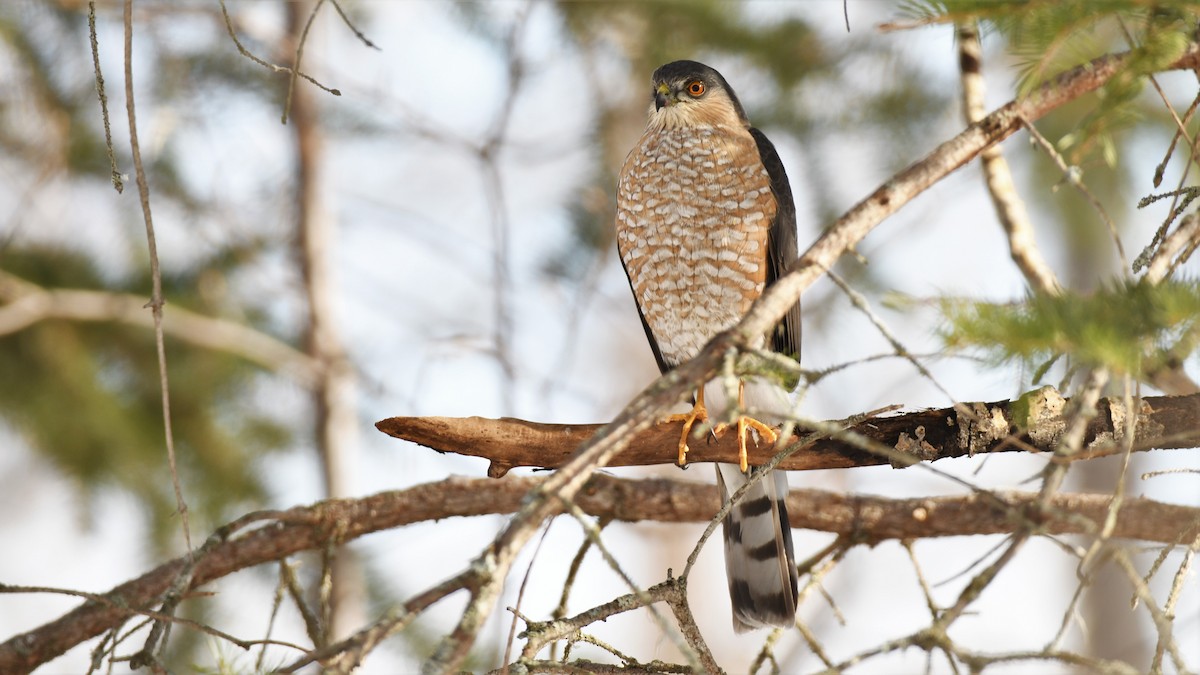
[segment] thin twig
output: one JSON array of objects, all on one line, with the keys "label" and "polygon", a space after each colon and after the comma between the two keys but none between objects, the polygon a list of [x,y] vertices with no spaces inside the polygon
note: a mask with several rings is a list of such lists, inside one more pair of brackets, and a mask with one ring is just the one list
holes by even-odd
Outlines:
[{"label": "thin twig", "polygon": [[[563,584],[559,602],[551,614],[552,619],[559,620],[567,616],[567,607],[570,594],[587,553],[593,545],[593,538],[585,537],[569,566],[567,576]],[[603,531],[612,521],[612,517],[602,517],[597,524],[597,529]],[[528,643],[522,653],[522,659],[530,659],[536,656],[536,653],[528,653]],[[551,660],[556,660],[557,656],[557,642],[551,645]]]},{"label": "thin twig", "polygon": [[1042,148],[1064,175],[1064,179],[1079,191],[1095,210],[1107,227],[1116,249],[1121,265],[1121,269],[1127,272],[1131,269],[1129,261],[1126,255],[1117,225],[1109,215],[1103,205],[1083,182],[1081,178],[1082,173],[1079,167],[1069,165],[1054,146],[1036,128],[1032,121],[1022,118],[1021,122],[1038,146]]},{"label": "thin twig", "polygon": [[285,559],[280,561],[280,572],[281,580],[304,623],[307,636],[314,645],[319,645],[324,632],[321,626],[320,618],[305,598],[305,594],[295,573],[294,567]]},{"label": "thin twig", "polygon": [[[1167,600],[1162,610],[1166,619],[1173,624],[1175,620],[1175,607],[1188,577],[1196,551],[1200,549],[1200,535],[1198,535],[1184,551],[1184,557],[1173,578]],[[1160,631],[1151,667],[1151,672],[1161,672],[1161,665],[1164,653],[1167,648],[1167,643]]]},{"label": "thin twig", "polygon": [[176,464],[176,457],[170,409],[170,401],[163,324],[163,307],[165,303],[162,291],[162,282],[150,204],[150,194],[139,145],[133,86],[132,55],[133,28],[132,21],[132,0],[124,0],[124,59],[125,91],[131,149],[140,201],[145,223],[152,281],[152,293],[149,305],[154,321],[155,340],[157,352],[165,439],[169,465],[176,499],[176,508],[181,520],[183,533],[189,557],[193,548],[191,538],[187,505],[184,499]]},{"label": "thin twig", "polygon": [[[1190,104],[1174,134],[1162,161],[1156,168],[1153,180],[1153,187],[1158,188],[1161,184],[1167,166],[1174,153],[1178,140],[1182,137],[1189,141],[1190,155],[1195,153],[1195,142],[1188,138],[1185,125],[1190,122],[1200,103],[1200,94],[1197,94]],[[1169,109],[1178,121],[1178,116],[1165,97],[1164,99]],[[1185,176],[1190,167],[1185,167],[1184,174]],[[1160,97],[1162,93],[1160,88]]]},{"label": "thin twig", "polygon": [[257,645],[266,645],[283,646],[302,652],[309,651],[304,647],[290,642],[270,639],[241,639],[200,622],[149,609],[131,606],[121,601],[121,598],[105,594],[96,594],[78,590],[39,586],[28,586],[0,584],[0,592],[18,594],[47,594],[71,596],[110,606],[119,609],[127,615],[145,616],[157,623],[184,626],[224,640],[245,650]]},{"label": "thin twig", "polygon": [[305,46],[307,42],[309,31],[321,6],[324,4],[325,0],[317,0],[310,13],[295,46],[293,61],[288,80],[288,84],[281,121],[286,126],[292,105],[296,80],[298,75]]},{"label": "thin twig", "polygon": [[381,52],[381,48],[376,45],[366,37],[364,33],[355,26],[346,13],[338,0],[330,0],[345,24],[364,45]]},{"label": "thin twig", "polygon": [[[611,569],[618,575],[635,596],[639,597],[664,635],[674,643],[693,668],[700,668],[702,663],[712,663],[712,658],[708,648],[702,641],[697,645],[688,640],[671,626],[657,609],[653,605],[653,599],[634,582],[602,540],[599,528],[587,518],[587,514],[575,502],[566,502],[563,507],[577,521]],[[681,632],[691,628],[698,634],[694,621],[689,627],[677,611]],[[682,583],[686,583],[686,575],[680,578]]]},{"label": "thin twig", "polygon": [[106,90],[99,57],[99,50],[96,27],[95,0],[89,0],[88,7],[88,15],[89,35],[95,76],[96,88],[100,105],[105,138],[105,146],[111,169],[110,179],[114,188],[118,194],[123,193],[124,185],[122,176],[118,170],[112,138]]},{"label": "thin twig", "polygon": [[1158,606],[1146,583],[1141,578],[1124,548],[1113,551],[1113,559],[1122,570],[1134,588],[1137,598],[1150,614],[1158,633],[1158,643],[1170,656],[1178,672],[1184,672],[1188,670],[1186,663],[1181,654],[1173,635],[1173,623],[1170,619]]},{"label": "thin twig", "polygon": [[[287,588],[282,575],[282,568],[287,568],[287,560],[280,560],[281,574],[276,586],[272,599],[271,607],[266,628],[264,635],[265,639],[270,639],[275,627],[279,611],[283,603]],[[263,665],[266,654],[265,644],[259,651],[255,663],[255,671],[263,671]]]},{"label": "thin twig", "polygon": [[827,275],[849,299],[852,305],[862,313],[894,350],[896,355],[907,361],[957,408],[961,408],[957,399],[937,380],[929,369],[917,358],[906,347],[879,316],[874,312],[865,296],[855,290],[832,269],[827,271]]},{"label": "thin twig", "polygon": [[1160,283],[1170,275],[1177,267],[1185,262],[1200,240],[1200,214],[1193,212],[1184,217],[1177,228],[1166,236],[1150,258],[1143,277],[1150,283]]},{"label": "thin twig", "polygon": [[[290,76],[293,72],[292,68],[277,65],[266,61],[256,56],[247,49],[238,38],[224,0],[219,0],[224,23],[228,33],[241,55],[259,65],[278,73],[288,73]],[[335,96],[341,96],[340,90],[326,86],[305,73],[297,70],[294,75],[304,79],[321,89]]]},{"label": "thin twig", "polygon": [[516,637],[518,621],[521,617],[520,610],[527,586],[531,576],[532,570],[552,526],[555,521],[549,520],[543,530],[543,533],[534,549],[518,590],[517,598],[515,604],[511,609],[513,615],[504,651],[503,661],[506,665],[502,670],[503,675],[507,675],[507,665],[511,657],[512,648]]}]

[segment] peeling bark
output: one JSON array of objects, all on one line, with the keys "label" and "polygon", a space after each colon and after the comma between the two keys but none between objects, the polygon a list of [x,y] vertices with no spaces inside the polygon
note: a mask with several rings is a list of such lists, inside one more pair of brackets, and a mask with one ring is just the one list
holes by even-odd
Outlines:
[{"label": "peeling bark", "polygon": [[[845,426],[846,430],[924,461],[1008,451],[1052,452],[1065,430],[1064,412],[1068,400],[1048,386],[1013,401],[961,404],[956,407],[926,410],[870,419]],[[563,464],[581,444],[603,428],[600,424],[545,424],[510,418],[391,417],[376,423],[377,428],[387,434],[439,451],[489,459],[488,476],[499,477],[515,466],[557,468]],[[1146,398],[1137,403],[1134,451],[1200,447],[1200,395]],[[786,470],[830,469],[885,464],[892,460],[837,439],[825,438],[807,442],[778,466]],[[682,422],[661,423],[634,436],[628,447],[608,462],[608,466],[673,464]],[[1122,399],[1102,399],[1097,416],[1088,424],[1083,452],[1071,459],[1099,457],[1119,453],[1127,412]],[[709,435],[690,444],[689,463],[737,461],[737,446],[735,434]],[[773,446],[750,444],[749,455],[751,465],[765,464],[776,452]],[[803,441],[803,429],[780,446]]]}]

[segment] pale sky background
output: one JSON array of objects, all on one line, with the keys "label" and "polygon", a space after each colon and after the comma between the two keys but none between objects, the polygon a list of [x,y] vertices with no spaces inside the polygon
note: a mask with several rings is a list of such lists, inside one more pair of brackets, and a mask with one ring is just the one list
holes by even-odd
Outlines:
[{"label": "pale sky background", "polygon": [[[567,208],[586,182],[594,160],[592,97],[627,93],[618,63],[607,64],[601,82],[588,81],[550,6],[536,6],[520,48],[532,67],[509,127],[514,144],[501,165],[512,237],[513,343],[518,376],[514,409],[503,409],[498,368],[487,352],[491,312],[490,217],[477,164],[469,154],[409,133],[404,109],[414,110],[456,136],[476,140],[487,129],[507,84],[496,50],[463,27],[442,3],[367,0],[362,29],[383,51],[365,49],[329,11],[315,22],[305,68],[344,96],[320,98],[328,125],[359,115],[382,125],[384,134],[364,139],[333,131],[327,136],[326,203],[339,226],[336,263],[341,328],[361,371],[361,450],[352,474],[356,494],[365,495],[459,475],[484,476],[483,461],[440,455],[384,436],[372,428],[377,419],[398,415],[511,416],[546,422],[604,422],[657,375],[621,268],[611,251],[561,370],[575,291],[538,271],[568,241]],[[192,223],[156,206],[157,233],[164,266],[185,266],[197,247],[238,235],[243,223],[283,233],[290,165],[290,130],[279,125],[279,110],[237,95],[197,96],[186,109],[160,106],[147,91],[138,102],[144,151],[186,155],[188,182],[240,209],[231,221]],[[73,485],[0,428],[0,575],[0,582],[104,591],[157,565],[142,552],[145,521],[130,497],[109,492],[85,515]],[[1020,298],[1024,290],[973,164],[944,181],[872,233],[859,249],[889,291],[923,298],[945,293],[1000,300]],[[839,626],[819,597],[800,610],[835,660],[924,626],[929,616],[906,553],[898,543],[855,548],[825,583],[846,621]],[[1074,565],[1048,541],[1034,540],[953,631],[962,644],[984,651],[1039,649],[1056,630],[1074,586]],[[505,521],[499,516],[419,524],[356,541],[371,571],[401,598],[440,581],[466,564]],[[117,275],[144,247],[132,192],[118,198],[105,185],[68,193],[66,184],[38,192],[22,239],[71,237],[79,247],[103,255]],[[831,419],[898,403],[910,408],[946,406],[950,401],[908,365],[894,359],[858,366],[826,379],[809,392],[802,411],[810,417]],[[882,338],[827,280],[805,294],[805,303],[833,304],[820,330],[805,327],[803,363],[818,368],[890,350]],[[690,584],[694,611],[719,660],[733,672],[744,671],[767,633],[731,634],[720,544],[707,546]],[[612,525],[605,540],[627,572],[644,587],[681,568],[703,525]],[[878,35],[873,26],[896,15],[892,2],[853,2],[850,7],[852,37],[887,41],[957,97],[956,55],[948,26]],[[926,471],[875,468],[790,475],[792,484],[898,497],[960,493],[963,489]],[[837,191],[828,198],[845,210],[891,174],[874,141],[846,128],[823,147]],[[221,630],[257,638],[267,623],[274,571],[254,570],[213,583]],[[970,576],[958,574],[1001,541],[997,536],[918,541],[915,551],[939,601],[950,605]],[[541,619],[556,605],[567,562],[583,539],[577,524],[564,517],[553,523],[521,610]],[[960,401],[997,400],[1019,395],[1028,375],[957,359],[928,362],[940,383]],[[315,455],[304,448],[264,463],[276,508],[310,503],[322,497]],[[939,462],[935,467],[988,487],[1025,488],[1043,463],[1031,457],[998,456],[985,460]],[[643,611],[591,628],[639,659],[677,657]],[[78,604],[73,598],[0,595],[0,637],[28,630]],[[246,274],[234,292],[259,299],[280,295],[276,316],[281,328],[296,320],[291,272],[278,259]],[[937,317],[930,309],[895,311],[872,291],[872,306],[913,352],[938,352]],[[846,39],[840,1],[748,3],[747,11],[767,21],[790,12],[808,17],[830,41]],[[593,553],[569,606],[579,612],[624,592],[620,579]],[[797,190],[801,249],[813,240],[822,226],[808,207],[793,139],[772,134]],[[1199,661],[1200,596],[1193,575],[1178,608],[1177,636],[1190,664]],[[1200,505],[1195,476],[1168,476],[1129,484],[1131,494]],[[276,3],[230,3],[257,43],[274,44],[282,24]],[[1132,255],[1149,241],[1162,210],[1126,213],[1110,202]],[[156,21],[161,39],[212,43],[227,40],[218,24],[191,18],[176,25]],[[262,384],[262,395],[284,420],[302,414],[304,392],[279,379]],[[743,64],[678,53],[721,69],[748,107],[763,98]],[[112,82],[120,82],[120,14],[105,10],[99,35]],[[1010,98],[1015,70],[988,50],[989,110]],[[889,673],[924,669],[926,654],[910,650],[862,665],[856,672]],[[425,636],[441,635],[458,618],[462,596],[437,605],[415,627]],[[819,664],[791,630],[776,648],[787,670],[814,670]],[[1039,243],[1056,269],[1064,258],[1057,235],[1031,199]],[[957,105],[948,107],[919,146],[928,150],[962,128]],[[418,665],[385,648],[366,663],[365,673],[411,672]],[[502,653],[511,615],[497,610],[478,647]],[[1131,156],[1144,194],[1164,140],[1145,138],[1146,156]],[[0,157],[0,206],[30,181]],[[1144,453],[1138,471],[1187,465],[1185,453]],[[85,671],[89,642],[39,672]],[[81,79],[92,77],[87,43],[63,57]],[[497,608],[512,606],[532,549],[524,553]],[[797,558],[804,558],[831,538],[796,530]],[[298,617],[285,611],[273,636],[303,641]],[[1195,89],[1184,77],[1164,76],[1161,81],[1185,103]],[[139,37],[136,66],[144,75],[154,66],[148,43]],[[847,78],[886,77],[886,66],[868,64]],[[1018,663],[995,672],[1066,672]],[[612,471],[620,476],[680,474],[664,469]],[[686,479],[712,481],[712,469],[693,466]],[[506,16],[520,5],[496,2],[488,10]],[[1169,570],[1152,585],[1162,598]],[[121,96],[110,92],[112,110],[123,110]],[[1078,648],[1081,632],[1074,628],[1067,645]],[[1181,555],[1172,554],[1163,569],[1177,568]],[[128,143],[118,122],[115,142]],[[1014,160],[1018,176],[1030,160]]]}]

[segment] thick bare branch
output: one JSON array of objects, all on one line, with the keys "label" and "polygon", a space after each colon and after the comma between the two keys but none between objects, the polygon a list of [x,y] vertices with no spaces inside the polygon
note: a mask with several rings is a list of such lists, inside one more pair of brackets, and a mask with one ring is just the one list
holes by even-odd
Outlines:
[{"label": "thick bare branch", "polygon": [[[847,426],[847,430],[925,461],[982,453],[1029,450],[1052,452],[1063,430],[1062,406],[1068,401],[1048,387],[1018,401],[961,404],[958,408],[934,409],[871,419]],[[490,459],[489,475],[496,477],[519,466],[556,468],[569,459],[576,448],[604,428],[598,424],[544,424],[509,418],[394,417],[379,421],[376,426],[385,433],[440,451]],[[1200,446],[1200,395],[1173,397],[1141,398],[1133,446],[1137,450],[1190,448]],[[826,469],[885,464],[890,460],[839,440],[826,438],[813,441],[784,459],[778,467],[788,470]],[[608,461],[608,466],[648,465],[674,463],[681,422],[657,424],[633,436],[625,448]],[[1084,452],[1075,458],[1089,458],[1117,453],[1128,414],[1122,398],[1102,399],[1099,413],[1087,426]],[[692,442],[688,462],[735,462],[739,451],[735,435],[708,436],[704,442]],[[750,464],[765,464],[776,452],[772,445],[750,445]],[[1014,413],[1014,404],[1018,409],[1032,405],[1033,413]],[[798,435],[789,442],[801,442]]]},{"label": "thick bare branch", "polygon": [[[345,542],[373,532],[446,517],[509,513],[519,510],[529,492],[546,484],[547,477],[508,477],[502,480],[456,478],[352,500],[331,500],[285,511],[251,514],[220,529],[197,555],[189,591],[243,569],[286,558],[302,551],[322,551],[331,535]],[[997,492],[992,499],[974,495],[900,500],[796,489],[789,496],[788,509],[793,527],[838,533],[859,541],[1006,533],[1016,528],[1014,514],[1039,519],[1039,531],[1050,534],[1096,532],[1107,516],[1111,495],[1063,494],[1053,496],[1044,510],[1038,510],[1036,493]],[[112,628],[132,614],[145,614],[153,608],[187,563],[181,557],[121,585],[49,623],[0,644],[0,672],[26,672],[44,664],[69,649]],[[596,474],[578,494],[575,502],[591,516],[622,521],[708,522],[721,506],[714,485],[665,480],[627,480]],[[1123,503],[1112,536],[1164,543],[1189,542],[1200,534],[1200,509],[1137,499]],[[441,584],[433,595],[420,594],[403,607],[421,609],[454,590]],[[412,617],[402,611],[378,631],[364,633],[359,642],[375,640]],[[459,575],[464,584],[479,580]]]}]

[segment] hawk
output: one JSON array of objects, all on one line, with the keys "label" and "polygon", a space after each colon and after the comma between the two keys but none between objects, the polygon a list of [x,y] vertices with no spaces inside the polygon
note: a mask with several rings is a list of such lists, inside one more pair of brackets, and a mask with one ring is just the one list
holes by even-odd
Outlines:
[{"label": "hawk", "polygon": [[[795,209],[786,173],[774,146],[761,131],[751,126],[737,96],[720,73],[702,63],[684,60],[665,64],[652,74],[652,98],[646,130],[623,164],[617,187],[616,240],[645,331],[662,373],[695,356],[715,334],[734,325],[797,256]],[[794,622],[798,583],[785,500],[788,490],[785,472],[775,471],[750,489],[723,522],[726,564],[735,629],[739,632],[770,625],[791,626]],[[719,419],[726,419],[736,405],[741,465],[717,464],[717,478],[723,502],[749,480],[746,463],[746,433],[751,428],[771,443],[777,439],[771,427],[744,414],[747,402],[757,414],[781,416],[789,410],[787,392],[775,383],[754,379],[739,383],[738,401],[728,401],[719,380],[699,387],[691,413],[677,417],[685,423],[678,447],[678,464],[685,464],[688,438],[694,422],[708,420],[707,402]],[[800,309],[797,303],[764,341],[770,349],[800,358]]]}]

